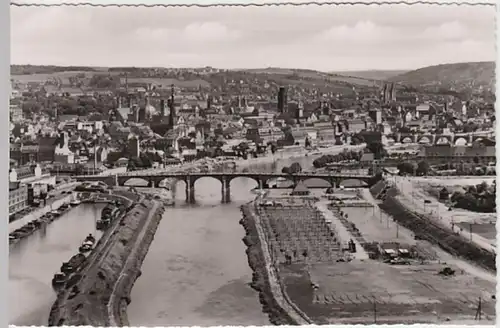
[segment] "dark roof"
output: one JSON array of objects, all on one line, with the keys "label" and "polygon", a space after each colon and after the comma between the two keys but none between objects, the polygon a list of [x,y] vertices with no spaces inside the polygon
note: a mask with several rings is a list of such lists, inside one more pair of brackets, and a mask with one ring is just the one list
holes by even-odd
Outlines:
[{"label": "dark roof", "polygon": [[9,182],[9,191],[15,190],[19,188],[20,182],[18,181],[14,181],[16,182]]},{"label": "dark roof", "polygon": [[305,185],[303,181],[299,181],[293,190],[292,193],[308,193],[309,191],[309,190],[306,185]]}]

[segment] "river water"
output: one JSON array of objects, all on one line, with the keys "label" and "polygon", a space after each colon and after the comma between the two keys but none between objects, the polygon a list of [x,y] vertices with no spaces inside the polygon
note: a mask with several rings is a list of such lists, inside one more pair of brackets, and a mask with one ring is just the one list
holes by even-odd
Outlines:
[{"label": "river water", "polygon": [[53,274],[60,269],[62,263],[78,252],[78,248],[85,237],[90,233],[100,237],[95,228],[95,220],[99,218],[103,205],[82,204],[68,212],[55,221],[9,248],[9,277],[8,284],[9,324],[21,326],[47,326],[50,309],[56,297],[51,285]]},{"label": "river water", "polygon": [[[244,230],[238,222],[241,217],[239,206],[255,197],[250,190],[258,185],[254,180],[245,178],[237,178],[231,181],[231,203],[221,205],[221,185],[219,181],[211,178],[202,178],[196,182],[195,191],[196,205],[191,206],[185,205],[184,182],[177,183],[176,207],[166,211],[142,267],[142,273],[133,288],[128,313],[131,326],[204,326],[227,325],[269,325],[268,316],[264,314],[256,292],[247,284],[251,281],[252,272],[248,265],[245,247],[242,241]],[[283,165],[289,165],[294,161],[298,161],[304,168],[312,166],[312,158],[303,158],[298,160],[281,160],[271,164],[253,166],[249,170],[280,171]]]}]

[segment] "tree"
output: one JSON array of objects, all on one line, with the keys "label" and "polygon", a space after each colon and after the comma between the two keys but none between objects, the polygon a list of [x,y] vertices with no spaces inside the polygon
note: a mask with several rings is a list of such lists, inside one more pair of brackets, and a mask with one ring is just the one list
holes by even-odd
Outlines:
[{"label": "tree", "polygon": [[284,166],[281,171],[283,174],[290,174],[290,168],[288,166]]},{"label": "tree", "polygon": [[398,163],[397,168],[399,172],[398,175],[414,174],[415,170],[415,168],[413,164],[409,162],[403,162],[399,164]]},{"label": "tree", "polygon": [[290,174],[294,174],[299,173],[302,171],[302,168],[300,164],[296,162],[295,162],[291,164],[289,170]]},{"label": "tree", "polygon": [[368,142],[366,148],[372,152],[374,154],[374,158],[376,159],[380,159],[386,156],[387,155],[387,151],[384,149],[383,145],[380,141],[377,141],[373,142]]},{"label": "tree", "polygon": [[420,161],[417,166],[416,173],[418,175],[426,175],[429,173],[430,167],[429,163],[426,161]]},{"label": "tree", "polygon": [[130,158],[127,164],[127,171],[133,171],[137,169],[137,168],[141,166],[138,158],[134,157]]}]

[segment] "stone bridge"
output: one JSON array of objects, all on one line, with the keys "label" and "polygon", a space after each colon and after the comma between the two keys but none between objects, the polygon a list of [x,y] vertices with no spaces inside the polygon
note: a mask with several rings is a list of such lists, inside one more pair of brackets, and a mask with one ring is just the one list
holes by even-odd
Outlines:
[{"label": "stone bridge", "polygon": [[230,202],[230,184],[233,179],[242,177],[252,179],[257,182],[259,188],[269,188],[269,180],[280,178],[284,178],[297,184],[300,181],[304,181],[310,179],[320,179],[325,181],[332,187],[340,186],[341,182],[347,180],[358,180],[364,182],[367,188],[376,183],[377,177],[368,175],[347,174],[335,173],[298,173],[293,175],[282,173],[256,173],[252,172],[212,173],[155,173],[149,174],[141,173],[135,174],[132,172],[124,174],[103,176],[80,176],[76,177],[76,181],[101,181],[112,186],[125,186],[127,182],[132,179],[140,179],[148,182],[148,187],[153,188],[158,187],[161,182],[166,179],[172,179],[176,181],[184,181],[186,185],[186,198],[188,203],[195,203],[195,184],[198,179],[208,177],[214,178],[220,181],[221,185],[222,203]]},{"label": "stone bridge", "polygon": [[463,133],[444,134],[416,133],[392,133],[385,136],[391,139],[398,143],[420,143],[427,140],[427,143],[434,145],[439,144],[447,144],[456,145],[458,141],[463,139],[466,143],[472,143],[478,140],[483,139],[494,138],[494,132],[484,131],[479,132]]}]

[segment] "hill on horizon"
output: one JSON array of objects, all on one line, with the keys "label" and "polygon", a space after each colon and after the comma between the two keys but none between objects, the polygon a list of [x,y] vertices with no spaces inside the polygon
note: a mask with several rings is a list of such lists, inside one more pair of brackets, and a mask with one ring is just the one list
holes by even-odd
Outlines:
[{"label": "hill on horizon", "polygon": [[354,77],[372,80],[388,80],[388,79],[405,73],[410,70],[364,70],[362,71],[336,71],[330,73],[337,75]]},{"label": "hill on horizon", "polygon": [[468,62],[464,63],[445,64],[430,66],[411,71],[389,78],[389,81],[408,85],[417,86],[434,85],[446,87],[472,84],[476,86],[480,85],[493,88],[495,79],[495,62]]}]

